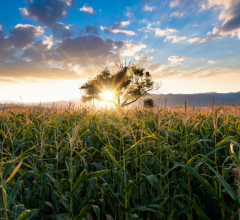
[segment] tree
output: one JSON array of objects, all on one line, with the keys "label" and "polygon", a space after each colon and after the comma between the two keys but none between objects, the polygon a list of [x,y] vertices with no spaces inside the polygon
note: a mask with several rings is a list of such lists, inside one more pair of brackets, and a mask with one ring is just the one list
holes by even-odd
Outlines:
[{"label": "tree", "polygon": [[144,107],[147,108],[153,108],[154,106],[154,100],[150,98],[146,99],[144,101]]},{"label": "tree", "polygon": [[[84,84],[80,88],[81,91],[83,91],[82,100],[83,102],[90,101],[96,99],[100,101],[106,101],[113,102],[115,105],[123,107],[133,103],[139,99],[139,98],[144,97],[149,94],[150,91],[155,91],[159,89],[160,85],[152,80],[151,74],[143,68],[138,67],[130,63],[126,66],[126,62],[121,61],[119,64],[115,62],[116,66],[116,70],[112,73],[110,72],[109,68],[105,66],[102,72],[94,78],[90,79]],[[104,98],[102,94],[107,91],[112,94],[112,97],[104,100]]]}]

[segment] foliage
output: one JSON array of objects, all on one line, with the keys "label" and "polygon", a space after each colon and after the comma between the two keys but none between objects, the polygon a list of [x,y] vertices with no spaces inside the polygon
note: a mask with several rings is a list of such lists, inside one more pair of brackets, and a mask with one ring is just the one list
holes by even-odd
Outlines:
[{"label": "foliage", "polygon": [[27,110],[2,111],[0,118],[0,145],[1,149],[0,160],[0,219],[91,219],[114,220],[136,219],[145,220],[164,219],[229,219],[231,215],[236,217],[239,212],[239,171],[240,123],[239,106],[231,109],[225,107],[208,112],[201,113],[195,109],[188,110],[187,115],[180,111],[170,111],[166,109],[159,109],[155,111],[127,110],[123,112],[111,111],[106,110],[101,112],[82,109],[74,111],[68,110],[62,112],[52,109],[41,109],[31,108]]},{"label": "foliage", "polygon": [[150,98],[146,99],[144,101],[144,107],[147,108],[153,108],[154,106],[154,100]]},{"label": "foliage", "polygon": [[108,67],[105,67],[103,71],[98,75],[92,79],[89,79],[85,84],[80,87],[80,90],[83,91],[82,100],[83,102],[90,101],[96,99],[102,101],[101,95],[100,94],[105,91],[110,91],[114,93],[114,99],[110,101],[119,106],[123,107],[128,105],[136,101],[140,98],[146,96],[151,91],[155,91],[159,89],[160,85],[152,80],[151,74],[143,68],[138,67],[135,65],[127,64],[121,61],[120,65],[116,63],[117,68],[115,72],[112,74]]}]

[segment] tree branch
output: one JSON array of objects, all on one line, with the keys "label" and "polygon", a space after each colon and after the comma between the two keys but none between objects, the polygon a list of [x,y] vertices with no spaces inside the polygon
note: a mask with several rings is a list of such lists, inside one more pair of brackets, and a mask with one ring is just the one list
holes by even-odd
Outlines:
[{"label": "tree branch", "polygon": [[139,97],[134,100],[130,102],[125,104],[123,103],[122,102],[121,106],[123,106],[123,107],[128,105],[138,100],[140,97]]}]

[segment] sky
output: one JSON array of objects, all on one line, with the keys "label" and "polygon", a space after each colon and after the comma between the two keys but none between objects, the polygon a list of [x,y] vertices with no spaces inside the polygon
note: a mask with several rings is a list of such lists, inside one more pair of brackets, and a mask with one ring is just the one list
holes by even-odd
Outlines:
[{"label": "sky", "polygon": [[84,82],[100,73],[104,65],[114,69],[114,62],[118,59],[123,59],[142,67],[150,72],[154,81],[162,83],[159,93],[196,93],[215,92],[224,93],[240,91],[240,0],[123,0],[119,1],[99,0],[82,1],[72,0],[13,0],[9,1],[0,1],[0,100],[7,100],[29,102],[69,100],[81,97],[79,88]]}]

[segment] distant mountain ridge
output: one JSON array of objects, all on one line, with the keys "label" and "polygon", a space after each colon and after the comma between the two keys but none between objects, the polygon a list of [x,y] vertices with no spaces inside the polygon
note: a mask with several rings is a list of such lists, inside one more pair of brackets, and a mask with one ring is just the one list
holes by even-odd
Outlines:
[{"label": "distant mountain ridge", "polygon": [[[159,107],[174,107],[178,105],[183,105],[184,100],[185,101],[187,102],[189,106],[205,106],[212,105],[213,101],[213,97],[214,98],[216,107],[217,106],[226,105],[240,105],[240,92],[232,93],[220,93],[213,92],[209,93],[205,93],[187,94],[154,94],[150,96],[148,96],[154,100],[155,105]],[[18,106],[23,104],[26,106],[36,106],[41,104],[41,106],[53,106],[51,105],[58,106],[67,106],[71,103],[77,105],[81,103],[80,98],[78,99],[73,99],[66,101],[48,102],[36,103],[38,102],[32,103],[12,102],[8,100],[9,101],[0,101],[0,107],[9,106]],[[139,99],[141,100],[133,104],[135,105],[133,106],[141,104],[142,101],[148,97],[144,97],[146,98]]]},{"label": "distant mountain ridge", "polygon": [[214,99],[216,107],[217,106],[226,105],[232,105],[237,104],[235,105],[240,105],[240,92],[232,93],[217,93],[211,92],[213,93],[208,93],[188,94],[169,94],[163,95],[165,94],[157,95],[153,95],[152,97],[153,101],[154,99],[155,105],[159,105],[163,107],[165,107],[165,101],[169,108],[171,106],[173,107],[179,105],[183,105],[184,100],[185,101],[187,102],[189,106],[207,106],[210,104],[212,105]]}]

